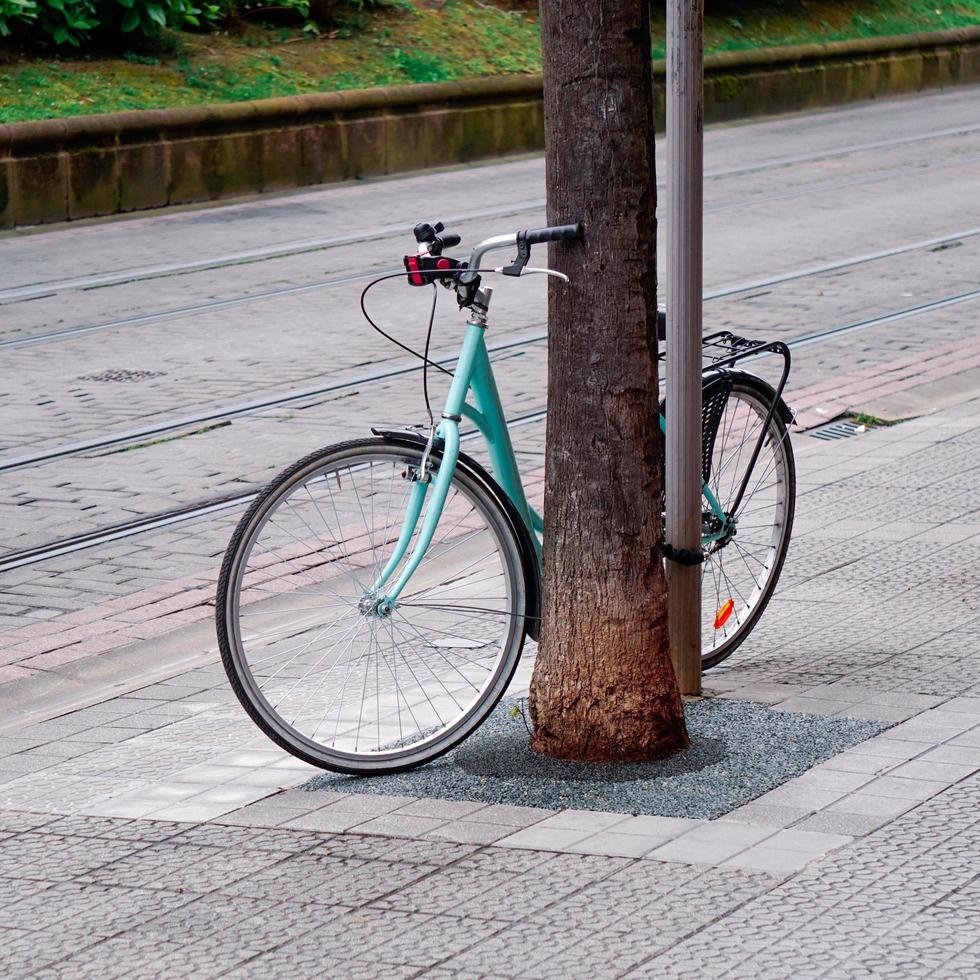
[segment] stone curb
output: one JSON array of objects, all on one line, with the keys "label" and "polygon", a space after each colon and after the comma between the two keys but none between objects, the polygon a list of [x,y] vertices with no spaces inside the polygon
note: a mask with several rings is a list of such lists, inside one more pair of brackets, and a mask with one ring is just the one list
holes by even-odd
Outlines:
[{"label": "stone curb", "polygon": [[[239,103],[135,111],[0,125],[0,229],[204,201],[443,166],[543,149],[543,107],[540,74],[296,96]],[[833,105],[980,81],[980,27],[940,32],[718,54],[706,58],[705,121],[715,122]],[[659,128],[664,114],[662,83],[655,95]],[[654,62],[654,78],[663,79],[665,64]]]}]

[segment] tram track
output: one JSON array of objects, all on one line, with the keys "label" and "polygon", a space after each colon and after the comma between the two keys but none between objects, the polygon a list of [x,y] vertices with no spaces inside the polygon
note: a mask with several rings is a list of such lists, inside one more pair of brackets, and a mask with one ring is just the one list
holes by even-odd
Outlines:
[{"label": "tram track", "polygon": [[[123,329],[212,313],[253,303],[285,298],[361,282],[399,270],[379,267],[363,273],[335,276],[309,282],[246,293],[91,323],[64,327],[36,334],[0,340],[0,349],[21,349],[70,339],[101,331]],[[858,186],[909,174],[921,174],[922,167],[912,170],[904,168],[866,176],[810,185],[806,193]],[[541,200],[505,208],[448,217],[447,223],[458,223],[490,217],[511,216],[544,209],[545,202]],[[718,213],[798,197],[800,192],[793,190],[715,205],[705,209],[705,213]],[[384,239],[396,235],[400,237],[406,235],[406,228],[400,225],[377,230],[366,237],[332,240],[338,245]],[[967,229],[958,235],[944,236],[930,241],[933,245],[980,234],[980,229]],[[980,155],[939,163],[927,169],[942,168],[980,160]],[[930,243],[909,245],[897,251],[886,250],[880,257],[912,250]]]},{"label": "tram track", "polygon": [[[297,402],[418,372],[422,369],[420,363],[406,361],[381,372],[351,377],[330,383],[295,389],[276,395],[167,420],[140,428],[65,444],[0,462],[0,473],[16,470],[90,452],[136,445],[148,439],[213,422],[229,420],[271,408],[279,408]],[[542,333],[529,338],[523,337],[488,346],[489,353],[493,354],[541,341],[548,334]],[[433,361],[444,366],[450,366],[456,362],[456,357]]]},{"label": "tram track", "polygon": [[[255,263],[341,247],[366,243],[407,234],[408,226],[403,223],[373,229],[353,235],[334,236],[261,247],[190,262],[174,263],[32,284],[0,290],[0,305],[49,297],[70,290],[88,290]],[[453,215],[443,220],[458,223],[497,217],[506,217],[544,208],[544,199],[534,199],[529,201]]]},{"label": "tram track", "polygon": [[[30,548],[10,552],[0,559],[0,574],[11,570],[144,533],[246,505],[255,498],[261,487],[252,487],[238,494],[216,497],[147,515]],[[832,340],[844,335],[974,301],[980,300],[980,288],[877,316],[803,335],[786,341],[788,347],[793,350]],[[548,337],[544,332],[490,348],[492,353],[541,342]],[[543,407],[509,420],[508,427],[515,428],[543,418],[546,413]],[[421,367],[410,366],[387,374],[389,376],[420,371]],[[476,430],[468,430],[462,437],[468,440],[477,436]]]},{"label": "tram track", "polygon": [[[259,484],[239,493],[217,497],[144,516],[67,538],[51,543],[17,551],[0,558],[0,574],[16,569],[100,545],[107,544],[150,531],[172,526],[213,514],[247,506],[258,496],[264,484]],[[546,409],[538,409],[507,421],[508,428],[513,429],[539,420],[545,416]],[[460,441],[470,441],[480,433],[474,428],[461,433]]]},{"label": "tram track", "polygon": [[[243,265],[374,241],[404,234],[407,226],[400,224],[376,228],[354,235],[322,237],[263,246],[192,261],[162,264],[25,284],[0,289],[0,305],[53,296],[69,290],[99,288]],[[808,163],[842,158],[854,154],[887,149],[980,132],[980,124],[963,125],[885,140],[856,143],[806,154],[782,156],[747,164],[708,170],[703,177],[708,180],[747,175]],[[503,217],[544,209],[546,201],[542,198],[477,211],[451,215],[445,221],[458,223],[495,217]]]},{"label": "tram track", "polygon": [[[295,388],[285,392],[163,420],[136,428],[62,444],[0,461],[0,474],[83,454],[135,445],[146,440],[215,422],[227,420],[390,379],[420,371],[422,366],[412,361],[398,363],[382,371],[357,375],[328,383]],[[919,250],[939,247],[980,236],[980,226],[948,234],[815,265],[806,266],[773,276],[737,283],[706,292],[703,297],[706,302],[747,293],[824,274],[841,271]],[[491,354],[543,341],[548,334],[542,332],[529,337],[509,340],[490,346]],[[865,327],[865,321],[833,329],[847,332]],[[445,366],[456,362],[453,358],[440,362]],[[818,339],[829,332],[813,334]]]}]

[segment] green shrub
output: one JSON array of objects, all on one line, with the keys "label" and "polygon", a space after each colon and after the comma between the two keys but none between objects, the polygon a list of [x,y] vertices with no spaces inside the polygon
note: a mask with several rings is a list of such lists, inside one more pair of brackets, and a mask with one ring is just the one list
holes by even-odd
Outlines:
[{"label": "green shrub", "polygon": [[314,5],[310,0],[238,0],[232,13],[262,15],[268,12],[273,12],[280,20],[283,16],[287,19],[305,21],[309,18],[311,10]]},{"label": "green shrub", "polygon": [[[291,18],[299,25],[310,16],[310,0],[0,0],[0,36],[40,46],[83,47],[92,42],[130,47],[132,38],[155,38],[163,28],[175,29],[216,27],[238,16],[272,10]],[[361,0],[352,0],[357,6]]]},{"label": "green shrub", "polygon": [[202,11],[192,0],[0,0],[0,36],[13,36],[28,42],[80,47],[96,37],[104,38],[118,36],[155,37],[163,27],[195,26],[201,23]]},{"label": "green shrub", "polygon": [[50,39],[56,44],[78,46],[89,39],[93,30],[98,27],[100,22],[96,8],[95,0],[39,0],[38,9],[37,25],[43,37]]},{"label": "green shrub", "polygon": [[21,25],[28,24],[35,20],[37,16],[37,6],[34,0],[0,0],[0,37],[10,36],[14,29]]}]

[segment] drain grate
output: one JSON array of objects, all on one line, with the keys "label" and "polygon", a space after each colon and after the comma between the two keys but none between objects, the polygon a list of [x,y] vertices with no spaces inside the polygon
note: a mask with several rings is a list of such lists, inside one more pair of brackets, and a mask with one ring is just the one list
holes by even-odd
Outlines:
[{"label": "drain grate", "polygon": [[134,370],[118,369],[107,369],[98,373],[79,377],[77,380],[99,382],[136,382],[165,376],[165,372],[160,372],[148,370]]},{"label": "drain grate", "polygon": [[851,420],[840,420],[819,427],[808,432],[811,437],[826,441],[834,441],[852,437],[863,433],[874,427]]}]

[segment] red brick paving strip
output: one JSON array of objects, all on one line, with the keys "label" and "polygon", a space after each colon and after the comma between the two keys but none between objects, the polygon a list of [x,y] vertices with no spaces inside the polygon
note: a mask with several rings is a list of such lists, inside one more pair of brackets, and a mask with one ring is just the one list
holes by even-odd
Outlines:
[{"label": "red brick paving strip", "polygon": [[830,376],[826,381],[792,392],[787,401],[797,413],[796,428],[805,429],[822,424],[873,399],[908,390],[946,377],[950,377],[980,365],[980,339],[970,342],[958,341],[936,347],[924,354],[920,353],[870,368]]},{"label": "red brick paving strip", "polygon": [[[0,634],[0,685],[108,652],[150,638],[167,634],[187,625],[213,617],[218,569],[211,572],[178,579],[61,616],[53,620],[36,623]],[[275,592],[287,592],[293,588],[315,583],[331,571],[334,559],[301,553],[301,544],[278,550],[279,559],[274,555],[260,557],[255,564],[263,570],[248,573],[249,584],[276,583]],[[530,497],[539,504],[543,495],[543,468],[528,474],[527,483]],[[367,541],[367,534],[345,541],[345,549]],[[283,571],[288,571],[291,582],[283,578]],[[299,577],[312,576],[312,583]]]}]

